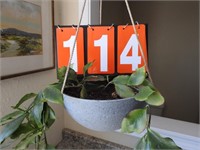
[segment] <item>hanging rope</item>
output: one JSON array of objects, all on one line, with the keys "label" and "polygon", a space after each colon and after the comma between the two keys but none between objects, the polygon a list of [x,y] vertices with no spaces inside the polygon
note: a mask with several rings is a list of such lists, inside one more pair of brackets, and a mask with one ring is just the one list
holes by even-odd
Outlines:
[{"label": "hanging rope", "polygon": [[70,66],[73,56],[75,49],[77,39],[79,31],[79,28],[82,20],[85,7],[86,3],[87,0],[84,0],[84,4],[83,5],[81,14],[80,19],[78,25],[76,29],[75,39],[73,44],[72,51],[71,55],[68,62],[68,65],[65,75],[61,91],[62,95],[65,87],[65,84],[67,79],[70,67]]},{"label": "hanging rope", "polygon": [[135,24],[134,23],[134,22],[131,12],[128,2],[128,0],[125,0],[126,5],[129,15],[133,28],[135,35],[136,33],[136,38],[138,42],[140,51],[143,59],[144,61],[145,67],[146,65],[146,70],[148,74],[150,80],[153,84],[152,78],[150,74],[149,68],[147,64],[146,60],[144,56],[143,50],[140,42],[139,39]]},{"label": "hanging rope", "polygon": [[100,26],[102,23],[102,0],[100,0],[100,5],[99,3],[100,7],[99,6],[100,10],[99,8],[100,17]]}]

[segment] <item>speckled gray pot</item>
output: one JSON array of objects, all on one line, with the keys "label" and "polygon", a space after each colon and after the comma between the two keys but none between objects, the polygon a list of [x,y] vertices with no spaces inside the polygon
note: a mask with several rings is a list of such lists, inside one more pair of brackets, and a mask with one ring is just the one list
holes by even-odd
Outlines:
[{"label": "speckled gray pot", "polygon": [[127,113],[136,108],[139,108],[145,105],[145,103],[138,102],[131,98],[122,99],[110,100],[90,100],[77,98],[69,96],[65,94],[64,95],[64,104],[67,111],[73,119],[81,125],[87,128],[98,131],[110,131],[118,129],[120,129],[122,119],[126,116]]}]

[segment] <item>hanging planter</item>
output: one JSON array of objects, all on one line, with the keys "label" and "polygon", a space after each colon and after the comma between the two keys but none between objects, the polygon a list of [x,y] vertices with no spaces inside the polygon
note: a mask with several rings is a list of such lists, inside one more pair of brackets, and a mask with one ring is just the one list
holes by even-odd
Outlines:
[{"label": "hanging planter", "polygon": [[[63,93],[65,107],[70,116],[81,125],[92,130],[103,131],[107,131],[119,129],[120,127],[123,132],[131,133],[132,132],[141,133],[146,129],[147,131],[136,146],[137,149],[180,149],[170,138],[163,138],[158,134],[150,129],[151,116],[150,107],[151,105],[156,106],[164,105],[164,99],[158,90],[154,87],[147,63],[147,57],[144,50],[147,47],[142,46],[143,40],[139,37],[127,0],[125,1],[130,17],[132,25],[132,30],[127,33],[131,33],[131,37],[123,47],[122,53],[118,50],[117,59],[124,59],[116,62],[119,62],[116,64],[131,64],[133,73],[128,75],[121,75],[115,76],[111,79],[105,74],[115,74],[116,72],[112,70],[117,68],[113,57],[115,50],[110,50],[108,49],[115,47],[113,42],[123,43],[124,38],[116,40],[114,32],[113,25],[106,29],[96,27],[88,26],[87,30],[80,26],[86,2],[85,0],[84,3],[79,23],[76,27],[72,26],[72,28],[76,30],[75,35],[71,36],[70,39],[59,44],[58,47],[70,47],[70,52],[68,60],[68,66],[75,66],[74,70],[69,67],[62,68],[58,71],[59,75],[58,75],[61,85],[62,83],[61,93]],[[87,98],[90,90],[98,89],[106,92],[109,85],[113,85],[115,92],[112,93],[118,98],[113,100],[89,99]],[[99,46],[101,52],[98,61],[97,58],[91,59],[90,54],[91,47],[95,46]],[[75,88],[80,90],[74,92],[79,96],[70,95],[68,92]],[[78,49],[77,40],[83,40],[82,42],[81,53]],[[58,27],[57,34],[66,32],[67,29]],[[101,36],[95,39],[96,34],[96,29],[98,29],[102,32]],[[96,66],[95,61],[100,62],[100,65],[91,69],[92,65]],[[87,52],[84,53],[85,49],[84,48],[83,43],[87,45]],[[87,57],[88,64],[84,65],[84,59]],[[81,79],[77,76],[76,72],[82,74]],[[83,37],[88,37],[87,42],[84,43]],[[112,61],[112,65],[108,65],[108,61]],[[83,57],[79,63],[79,67],[77,61],[80,61],[80,56]],[[105,84],[101,84],[101,81],[108,82]],[[93,51],[92,55],[96,55],[96,51]],[[132,48],[132,54],[128,53]],[[119,73],[126,74],[126,72],[117,72]],[[135,64],[130,62],[136,60]],[[122,28],[124,31],[127,25]],[[79,35],[79,30],[81,27],[81,32]],[[83,36],[86,32],[88,36]],[[109,50],[112,54],[107,54]],[[79,38],[81,34],[83,38]],[[74,52],[76,56],[73,58]],[[134,50],[137,50],[136,55]],[[121,67],[122,71],[125,68]],[[79,69],[81,65],[83,68]],[[93,32],[92,36],[89,35]],[[118,34],[120,34],[118,29]],[[73,45],[68,45],[73,43]],[[137,45],[132,45],[134,43]],[[62,54],[58,55],[63,56]]]},{"label": "hanging planter", "polygon": [[115,130],[120,129],[122,120],[126,115],[127,114],[134,109],[144,107],[145,103],[141,103],[137,101],[136,101],[132,98],[121,99],[109,100],[99,100],[83,99],[69,96],[69,95],[64,94],[64,104],[67,111],[72,118],[81,125],[89,129],[95,130],[98,131],[111,131]]},{"label": "hanging planter", "polygon": [[[86,75],[87,70],[91,67],[93,63],[88,63],[84,68],[84,72],[83,76],[79,77],[74,70],[70,68],[67,81],[65,85],[64,96],[64,104],[67,111],[73,119],[83,126],[90,129],[100,131],[110,131],[118,129],[121,127],[121,123],[124,117],[131,111],[138,109],[143,109],[148,103],[154,105],[159,105],[164,103],[164,99],[161,95],[150,83],[146,78],[145,69],[144,67],[138,69],[130,75],[119,75],[115,77],[111,80],[108,80],[108,76],[104,76],[100,75],[96,76],[92,75]],[[59,73],[59,77],[61,82],[66,70],[66,67],[63,67]],[[105,96],[106,99],[97,99],[99,94],[101,98]],[[91,99],[91,94],[92,96],[93,99]]]}]

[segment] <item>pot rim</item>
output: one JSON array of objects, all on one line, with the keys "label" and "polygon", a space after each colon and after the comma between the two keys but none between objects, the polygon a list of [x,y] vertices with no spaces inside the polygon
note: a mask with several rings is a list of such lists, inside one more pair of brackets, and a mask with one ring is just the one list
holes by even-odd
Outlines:
[{"label": "pot rim", "polygon": [[69,97],[73,99],[77,99],[83,101],[97,102],[109,102],[107,101],[112,102],[125,101],[129,101],[130,99],[135,100],[133,97],[128,98],[114,99],[103,100],[95,99],[89,99],[79,98],[68,95],[64,93],[63,94],[63,95]]}]

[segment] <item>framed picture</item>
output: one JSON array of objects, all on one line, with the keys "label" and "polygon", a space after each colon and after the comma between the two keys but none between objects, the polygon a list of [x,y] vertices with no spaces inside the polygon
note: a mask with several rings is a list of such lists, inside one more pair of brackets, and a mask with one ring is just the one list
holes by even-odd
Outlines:
[{"label": "framed picture", "polygon": [[1,11],[0,15],[1,21],[0,27],[1,31],[1,38],[0,42],[1,46],[0,53],[0,73],[1,79],[5,79],[18,76],[27,74],[46,70],[55,68],[54,52],[53,39],[54,12],[53,5],[53,0],[46,1],[36,0],[3,0],[5,1],[0,1],[1,5]]}]

